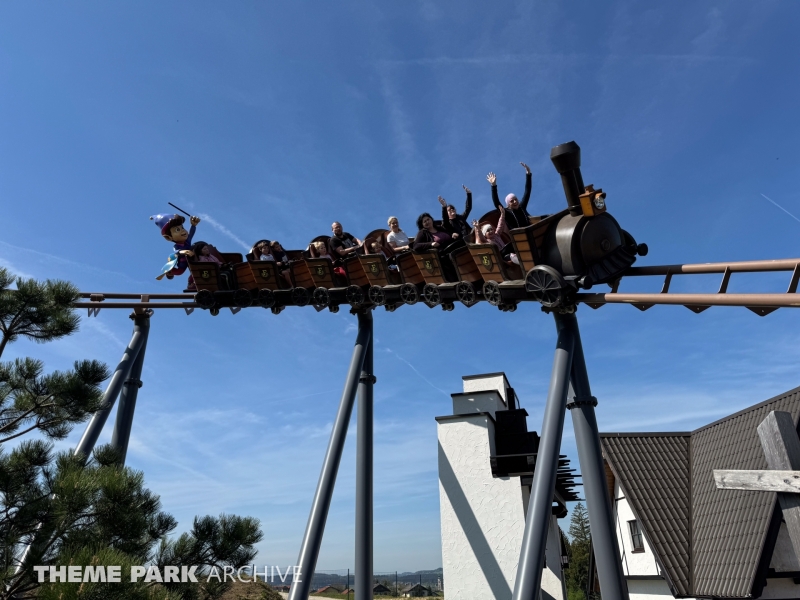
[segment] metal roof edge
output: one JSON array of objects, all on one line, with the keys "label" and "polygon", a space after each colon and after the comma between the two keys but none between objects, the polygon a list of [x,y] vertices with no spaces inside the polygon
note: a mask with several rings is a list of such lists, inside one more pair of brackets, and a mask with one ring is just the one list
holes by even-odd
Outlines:
[{"label": "metal roof edge", "polygon": [[694,432],[687,432],[682,432],[603,432],[599,433],[601,438],[606,437],[685,437],[689,436]]},{"label": "metal roof edge", "polygon": [[736,412],[721,418],[713,422],[695,429],[690,433],[693,435],[707,429],[720,424],[731,419],[764,406],[772,402],[774,402],[784,398],[794,393],[800,393],[800,386],[799,386],[782,393],[781,393],[759,403],[744,408]]}]

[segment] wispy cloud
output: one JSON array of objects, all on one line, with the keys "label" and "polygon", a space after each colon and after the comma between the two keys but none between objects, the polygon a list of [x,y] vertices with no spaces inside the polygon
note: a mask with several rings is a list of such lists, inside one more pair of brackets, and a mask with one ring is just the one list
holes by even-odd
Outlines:
[{"label": "wispy cloud", "polygon": [[209,215],[205,213],[200,213],[199,217],[213,227],[213,228],[237,243],[241,247],[247,251],[252,247],[226,227],[217,221]]},{"label": "wispy cloud", "polygon": [[773,200],[764,194],[762,192],[760,195],[774,205],[800,223],[800,219],[790,212]]},{"label": "wispy cloud", "polygon": [[429,380],[411,363],[397,353],[390,349],[386,349],[386,351],[395,357],[400,361],[404,363],[410,368],[426,383],[431,387],[443,394],[449,398],[450,394],[439,388]]},{"label": "wispy cloud", "polygon": [[21,278],[30,279],[35,277],[33,275],[26,272],[20,270],[14,265],[10,262],[0,257],[0,267],[4,267],[14,275]]},{"label": "wispy cloud", "polygon": [[0,241],[0,246],[15,251],[30,254],[47,259],[48,262],[76,267],[82,270],[104,275],[111,275],[117,278],[123,278],[129,281],[139,281],[132,278],[127,274],[100,268],[84,263],[79,262],[66,259],[61,256],[55,255],[24,247],[13,245],[6,242]]}]

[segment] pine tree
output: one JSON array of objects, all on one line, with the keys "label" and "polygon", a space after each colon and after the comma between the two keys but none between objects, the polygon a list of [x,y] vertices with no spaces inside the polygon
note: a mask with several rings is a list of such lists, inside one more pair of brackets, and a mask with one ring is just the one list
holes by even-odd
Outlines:
[{"label": "pine tree", "polygon": [[[72,370],[45,374],[42,362],[29,357],[0,364],[0,600],[36,596],[44,600],[71,599],[193,600],[201,591],[205,598],[216,598],[225,586],[187,587],[172,589],[157,585],[130,582],[130,566],[152,563],[240,567],[248,564],[256,555],[253,545],[262,538],[258,520],[233,515],[195,519],[194,530],[172,542],[165,537],[178,526],[174,518],[161,510],[160,498],[145,487],[142,473],[120,465],[118,456],[110,447],[98,447],[88,459],[67,452],[53,453],[53,441],[65,438],[76,424],[86,421],[102,402],[101,383],[110,376],[106,365],[96,361],[77,361]],[[66,282],[15,279],[0,267],[0,357],[8,343],[24,338],[43,343],[75,333],[80,322],[71,305],[80,297],[78,289]],[[127,569],[125,584],[39,582],[32,568],[36,565],[120,565]],[[27,434],[39,434],[42,439],[20,439]]]},{"label": "pine tree", "polygon": [[569,547],[570,556],[569,567],[566,571],[566,580],[569,600],[586,600],[586,595],[589,577],[589,567],[591,547],[591,537],[588,517],[588,513],[582,503],[577,503],[573,509],[569,529],[570,542]]}]

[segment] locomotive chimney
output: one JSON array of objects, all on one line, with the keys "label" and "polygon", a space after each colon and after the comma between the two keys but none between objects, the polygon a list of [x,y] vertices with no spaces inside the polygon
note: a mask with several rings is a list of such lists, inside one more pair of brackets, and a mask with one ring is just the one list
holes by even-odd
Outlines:
[{"label": "locomotive chimney", "polygon": [[580,196],[585,190],[580,169],[580,148],[575,142],[571,141],[552,148],[550,158],[561,177],[564,190],[570,212],[574,216],[582,214]]}]

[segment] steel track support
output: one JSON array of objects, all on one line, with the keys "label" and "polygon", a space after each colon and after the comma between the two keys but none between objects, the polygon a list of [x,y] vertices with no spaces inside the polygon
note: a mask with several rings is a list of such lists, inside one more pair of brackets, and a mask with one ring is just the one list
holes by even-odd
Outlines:
[{"label": "steel track support", "polygon": [[138,329],[142,332],[144,340],[135,360],[132,365],[129,375],[123,382],[123,386],[120,395],[115,424],[111,442],[112,447],[118,452],[120,464],[124,465],[126,457],[139,388],[142,386],[141,376],[150,326],[150,316],[146,314],[139,314],[134,316],[134,330]]},{"label": "steel track support", "polygon": [[535,467],[514,591],[512,600],[536,600],[539,596],[545,557],[546,540],[549,527],[556,481],[560,448],[566,409],[566,401],[573,356],[576,331],[575,322],[562,319],[554,312],[558,335],[540,441]]},{"label": "steel track support", "polygon": [[[375,381],[373,373],[373,338],[371,338],[366,351],[358,391],[356,486],[355,562],[354,587],[354,600],[373,600],[373,423],[373,385]],[[364,319],[369,319],[371,328],[372,314],[367,312]]]},{"label": "steel track support", "polygon": [[81,455],[88,458],[91,454],[119,394],[125,383],[130,377],[132,368],[139,354],[146,344],[149,331],[149,313],[137,314],[133,313],[131,317],[134,321],[134,326],[132,338],[125,351],[120,362],[116,368],[106,389],[100,409],[91,418],[75,451],[76,456]]},{"label": "steel track support", "polygon": [[590,525],[594,556],[602,597],[629,600],[627,585],[622,569],[621,556],[615,531],[610,493],[607,486],[603,459],[595,412],[597,401],[592,395],[576,315],[561,315],[562,320],[570,322],[574,330],[574,348],[570,382],[575,395],[568,407],[571,413]]},{"label": "steel track support", "polygon": [[298,576],[293,582],[287,600],[306,600],[310,591],[312,580],[318,557],[331,500],[357,390],[364,365],[368,347],[372,339],[372,315],[358,313],[358,332],[344,388],[312,504],[297,563],[299,570]]}]

